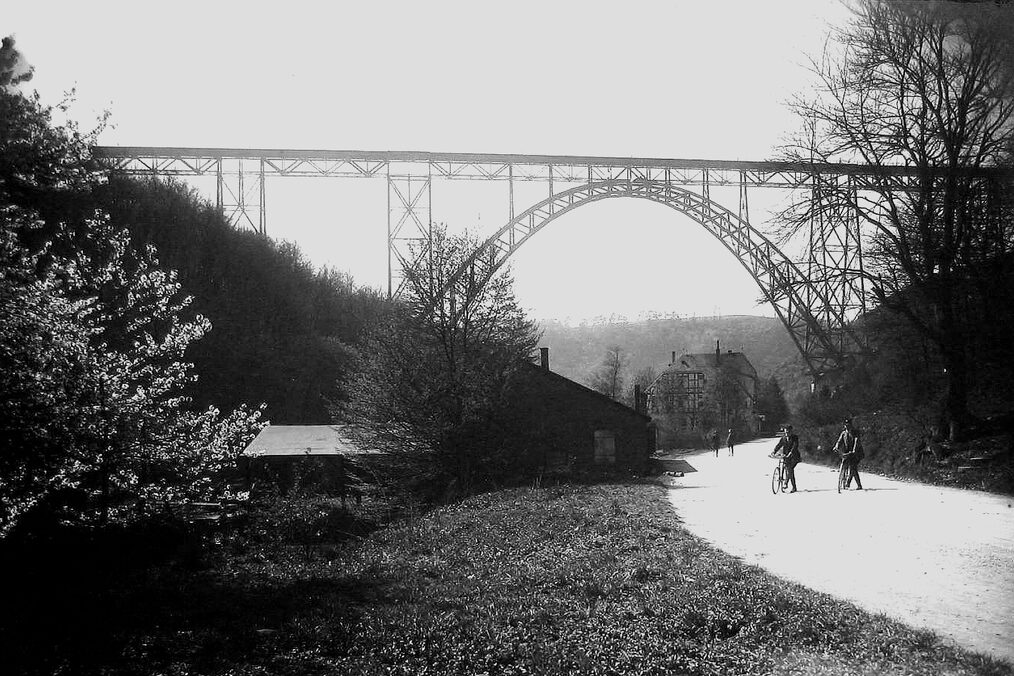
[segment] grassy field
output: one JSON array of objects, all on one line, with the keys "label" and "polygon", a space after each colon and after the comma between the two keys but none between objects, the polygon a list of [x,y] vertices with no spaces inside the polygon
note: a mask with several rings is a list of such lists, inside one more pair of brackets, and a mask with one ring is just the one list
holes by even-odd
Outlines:
[{"label": "grassy field", "polygon": [[659,485],[634,483],[509,490],[480,496],[377,531],[371,535],[307,557],[302,550],[262,557],[233,552],[201,572],[165,569],[151,579],[122,584],[112,596],[92,599],[112,621],[103,627],[65,617],[49,630],[68,634],[35,660],[13,661],[36,673],[294,674],[1012,674],[1011,666],[943,646],[935,637],[770,576],[708,546],[682,530]]}]

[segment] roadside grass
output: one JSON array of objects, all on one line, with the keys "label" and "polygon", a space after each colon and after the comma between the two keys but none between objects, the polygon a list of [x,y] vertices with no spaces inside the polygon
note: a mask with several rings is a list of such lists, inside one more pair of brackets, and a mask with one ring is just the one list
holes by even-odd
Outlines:
[{"label": "roadside grass", "polygon": [[661,487],[645,482],[509,490],[486,494],[393,525],[309,558],[295,547],[287,554],[227,556],[203,572],[166,571],[129,599],[126,590],[104,610],[118,619],[88,651],[46,663],[46,670],[66,673],[263,674],[858,674],[1013,674],[1008,664],[948,647],[929,632],[919,631],[769,575],[707,545],[681,528]]}]

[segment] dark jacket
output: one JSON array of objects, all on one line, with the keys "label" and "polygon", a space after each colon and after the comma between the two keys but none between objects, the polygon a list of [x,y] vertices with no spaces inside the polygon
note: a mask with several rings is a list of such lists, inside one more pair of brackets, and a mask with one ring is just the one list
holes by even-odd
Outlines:
[{"label": "dark jacket", "polygon": [[801,456],[799,450],[799,437],[794,433],[789,433],[781,439],[780,439],[774,450],[781,453],[785,460],[786,464],[793,467],[801,461]]},{"label": "dark jacket", "polygon": [[847,429],[842,431],[834,446],[834,450],[845,457],[848,461],[858,463],[864,456],[864,451],[858,435],[853,429]]}]

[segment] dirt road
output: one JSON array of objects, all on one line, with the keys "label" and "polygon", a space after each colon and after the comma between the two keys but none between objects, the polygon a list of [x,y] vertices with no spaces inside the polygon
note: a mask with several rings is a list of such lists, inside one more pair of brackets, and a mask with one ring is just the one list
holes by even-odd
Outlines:
[{"label": "dirt road", "polygon": [[1014,499],[985,493],[896,481],[862,472],[864,490],[837,494],[837,470],[802,463],[796,470],[799,493],[773,495],[769,484],[774,461],[766,457],[776,441],[762,440],[739,445],[733,458],[722,448],[717,459],[710,453],[686,458],[698,471],[677,479],[668,497],[688,529],[724,550],[784,578],[793,580],[914,626],[929,629],[968,649],[1014,661]]}]

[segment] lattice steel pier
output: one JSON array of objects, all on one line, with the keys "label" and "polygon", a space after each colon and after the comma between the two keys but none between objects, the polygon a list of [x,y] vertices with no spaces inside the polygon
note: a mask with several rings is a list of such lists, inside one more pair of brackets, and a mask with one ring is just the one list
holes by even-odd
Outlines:
[{"label": "lattice steel pier", "polygon": [[[858,221],[816,221],[811,225],[809,259],[796,265],[749,221],[749,192],[761,188],[803,189],[818,193],[826,181],[845,182],[861,191],[866,181],[885,179],[882,168],[875,178],[872,168],[860,165],[602,157],[377,151],[121,147],[96,147],[95,154],[106,167],[133,175],[162,176],[214,176],[217,202],[230,222],[267,235],[266,176],[293,176],[378,179],[387,183],[388,294],[397,297],[405,281],[400,272],[425,253],[433,221],[433,183],[435,179],[506,182],[508,221],[475,252],[471,266],[490,276],[533,234],[560,215],[587,203],[615,197],[634,197],[662,203],[694,219],[720,240],[751,274],[793,338],[814,375],[838,367],[860,344],[849,323],[865,310],[861,237]],[[535,203],[516,204],[515,184],[536,181],[545,187],[545,197]],[[736,187],[740,199],[730,209],[711,198],[712,187]],[[900,167],[888,177],[903,184],[909,173]]]}]

